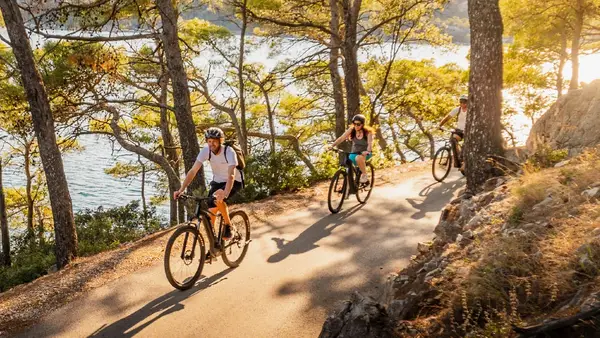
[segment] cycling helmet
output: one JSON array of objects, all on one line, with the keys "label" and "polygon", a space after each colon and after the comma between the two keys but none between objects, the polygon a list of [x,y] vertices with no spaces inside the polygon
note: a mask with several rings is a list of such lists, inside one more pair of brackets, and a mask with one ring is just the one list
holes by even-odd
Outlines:
[{"label": "cycling helmet", "polygon": [[205,132],[205,138],[208,139],[221,139],[225,137],[224,133],[220,128],[214,127],[210,127],[212,128],[208,128]]},{"label": "cycling helmet", "polygon": [[468,96],[466,95],[461,95],[459,101],[467,101],[468,103]]},{"label": "cycling helmet", "polygon": [[360,121],[363,125],[366,123],[366,119],[364,115],[360,114],[358,114],[353,117],[352,122]]}]

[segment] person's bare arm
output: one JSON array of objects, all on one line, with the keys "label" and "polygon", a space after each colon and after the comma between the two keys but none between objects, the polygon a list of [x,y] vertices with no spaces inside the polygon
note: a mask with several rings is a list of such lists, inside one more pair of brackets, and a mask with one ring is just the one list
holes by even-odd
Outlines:
[{"label": "person's bare arm", "polygon": [[182,184],[180,189],[174,193],[174,198],[177,199],[185,190],[193,180],[202,166],[202,162],[198,161],[196,161],[194,165],[187,174]]},{"label": "person's bare arm", "polygon": [[438,126],[438,128],[442,128],[452,117],[451,114],[449,114],[445,116],[442,120]]},{"label": "person's bare arm", "polygon": [[332,147],[334,147],[346,140],[347,140],[350,135],[352,131],[353,127],[350,127],[346,132],[335,141],[332,145]]},{"label": "person's bare arm", "polygon": [[374,133],[369,133],[368,136],[368,146],[367,151],[370,155],[372,152],[372,150],[374,138]]}]

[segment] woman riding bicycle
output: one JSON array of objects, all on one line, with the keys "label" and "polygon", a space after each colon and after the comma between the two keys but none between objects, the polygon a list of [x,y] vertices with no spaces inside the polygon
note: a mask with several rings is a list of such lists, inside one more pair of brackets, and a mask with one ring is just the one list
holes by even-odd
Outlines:
[{"label": "woman riding bicycle", "polygon": [[365,183],[369,182],[366,166],[366,162],[372,157],[372,152],[373,138],[375,130],[372,128],[366,125],[366,119],[364,115],[360,114],[354,116],[352,120],[353,124],[346,132],[333,143],[331,147],[334,147],[346,140],[350,140],[352,143],[352,149],[349,158],[356,167],[357,164],[361,171],[360,183]]}]

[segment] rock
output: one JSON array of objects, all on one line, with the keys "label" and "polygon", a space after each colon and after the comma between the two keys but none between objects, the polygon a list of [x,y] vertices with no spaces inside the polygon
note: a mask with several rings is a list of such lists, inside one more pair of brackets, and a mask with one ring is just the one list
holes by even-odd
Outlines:
[{"label": "rock", "polygon": [[532,209],[533,211],[543,209],[552,205],[554,201],[552,197],[550,196],[548,196],[548,197],[534,206],[533,207]]},{"label": "rock", "polygon": [[417,248],[418,252],[422,254],[425,254],[429,252],[431,248],[432,243],[418,243]]},{"label": "rock", "polygon": [[406,300],[392,300],[388,307],[388,313],[390,318],[395,319],[393,318],[398,318],[400,314],[404,308],[406,304]]},{"label": "rock", "polygon": [[440,273],[441,273],[442,270],[438,268],[435,269],[428,273],[427,274],[425,277],[425,282],[427,282],[431,281],[434,277]]},{"label": "rock", "polygon": [[553,167],[557,168],[560,168],[565,166],[570,163],[570,160],[565,160],[563,161],[562,161],[558,163]]},{"label": "rock", "polygon": [[464,228],[466,230],[471,230],[476,228],[479,227],[484,220],[484,219],[481,215],[477,215],[473,217]]},{"label": "rock", "polygon": [[451,243],[455,241],[458,234],[462,232],[462,228],[456,222],[451,222],[443,221],[438,224],[434,230],[434,233],[442,240],[447,243]]},{"label": "rock", "polygon": [[460,234],[457,236],[456,243],[462,247],[466,246],[467,245],[472,241],[473,235],[471,231],[470,230],[462,234]]},{"label": "rock", "polygon": [[50,274],[54,273],[58,271],[57,266],[56,264],[52,265],[47,271],[48,274]]},{"label": "rock", "polygon": [[474,237],[473,232],[470,230],[468,230],[466,231],[462,234],[464,238],[471,239],[475,238]]},{"label": "rock", "polygon": [[593,188],[583,191],[581,195],[586,197],[589,198],[596,198],[600,197],[600,187],[596,187],[594,188]]},{"label": "rock", "polygon": [[393,328],[393,322],[389,316],[384,306],[376,302],[373,298],[364,296],[356,292],[353,293],[350,301],[345,302],[343,308],[327,318],[318,337],[323,338],[348,337],[383,338],[394,337]]},{"label": "rock", "polygon": [[517,237],[524,236],[528,233],[525,230],[521,229],[507,229],[503,231],[502,236],[505,237]]},{"label": "rock", "polygon": [[573,153],[587,147],[593,146],[600,143],[600,120],[598,116],[600,109],[600,80],[596,80],[581,89],[573,90],[562,96],[553,104],[545,114],[541,116],[533,126],[527,141],[527,148],[530,154],[543,147],[549,147],[553,149],[567,148]]},{"label": "rock", "polygon": [[600,235],[600,228],[595,228],[592,232],[592,234],[595,238],[596,237]]},{"label": "rock", "polygon": [[600,187],[600,182],[597,182],[591,185],[590,184],[590,188],[593,188]]},{"label": "rock", "polygon": [[596,264],[591,260],[587,254],[585,254],[579,259],[579,264],[582,270],[586,272],[594,272],[598,269],[597,268]]},{"label": "rock", "polygon": [[427,271],[431,271],[438,267],[438,261],[435,259],[433,259],[425,264],[424,267]]}]

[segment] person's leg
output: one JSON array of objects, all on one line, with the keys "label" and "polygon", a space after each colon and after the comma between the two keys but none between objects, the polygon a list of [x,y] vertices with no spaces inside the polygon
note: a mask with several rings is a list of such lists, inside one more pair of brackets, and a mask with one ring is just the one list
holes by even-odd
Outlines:
[{"label": "person's leg", "polygon": [[460,164],[459,160],[458,155],[457,145],[460,139],[461,138],[457,135],[453,133],[450,139],[451,148],[454,162],[454,167],[458,168],[459,166],[460,168]]},{"label": "person's leg", "polygon": [[361,155],[358,155],[356,159],[360,170],[361,172],[360,182],[363,183],[369,182],[368,181],[368,177],[366,169],[366,161],[365,156]]},{"label": "person's leg", "polygon": [[[216,219],[216,215],[218,211],[217,205],[214,201],[210,201],[206,204],[208,204],[208,210],[211,212],[209,213],[211,224],[213,224],[214,226]],[[210,188],[208,194],[208,196],[213,196],[215,192],[223,188],[222,186],[223,184],[215,182],[211,182],[210,184]]]}]

